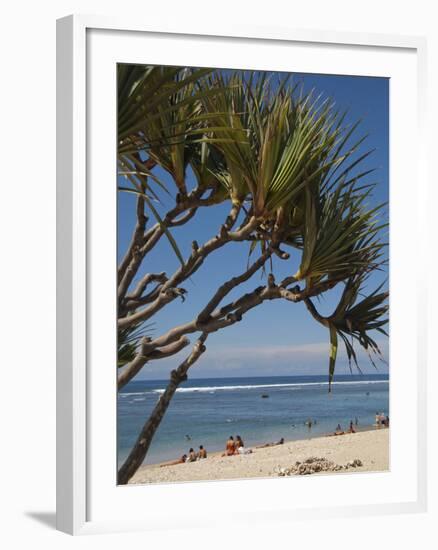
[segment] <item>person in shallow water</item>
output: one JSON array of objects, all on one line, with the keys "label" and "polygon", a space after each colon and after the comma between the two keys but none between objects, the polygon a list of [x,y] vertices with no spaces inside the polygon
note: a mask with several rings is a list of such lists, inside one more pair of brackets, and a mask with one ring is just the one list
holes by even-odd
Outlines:
[{"label": "person in shallow water", "polygon": [[203,446],[202,445],[199,447],[198,456],[197,454],[198,459],[203,459],[207,458],[207,453]]},{"label": "person in shallow water", "polygon": [[351,419],[349,429],[350,434],[351,433],[356,433],[356,431],[353,425],[353,421]]}]

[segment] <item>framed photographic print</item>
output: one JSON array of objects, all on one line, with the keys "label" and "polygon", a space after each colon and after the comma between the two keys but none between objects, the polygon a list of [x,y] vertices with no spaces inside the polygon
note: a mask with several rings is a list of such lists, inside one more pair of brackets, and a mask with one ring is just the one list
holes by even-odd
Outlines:
[{"label": "framed photographic print", "polygon": [[[417,38],[334,34],[273,29],[168,29],[103,18],[73,16],[58,21],[58,528],[71,533],[213,525],[219,521],[249,521],[422,510],[425,505],[425,343],[421,331],[424,283],[412,275],[411,265],[422,265],[421,235],[425,187],[421,160],[424,42]],[[208,502],[192,514],[190,502]]]}]

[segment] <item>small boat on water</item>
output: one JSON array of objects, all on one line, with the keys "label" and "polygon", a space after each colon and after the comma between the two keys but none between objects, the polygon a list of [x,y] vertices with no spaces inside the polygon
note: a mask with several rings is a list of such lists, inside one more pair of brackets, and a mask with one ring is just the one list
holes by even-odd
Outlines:
[{"label": "small boat on water", "polygon": [[269,395],[267,394],[262,394],[261,397],[264,398],[269,398]]}]

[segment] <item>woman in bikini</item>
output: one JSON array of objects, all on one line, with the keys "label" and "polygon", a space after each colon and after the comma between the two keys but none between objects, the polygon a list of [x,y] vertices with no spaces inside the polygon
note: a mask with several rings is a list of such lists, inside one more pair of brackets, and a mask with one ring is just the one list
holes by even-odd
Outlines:
[{"label": "woman in bikini", "polygon": [[239,450],[240,448],[244,448],[244,443],[240,435],[237,435],[236,438],[234,445],[235,454],[239,454]]},{"label": "woman in bikini", "polygon": [[235,454],[235,443],[233,437],[234,436],[230,436],[226,443],[226,448],[225,453],[221,456],[231,456]]}]

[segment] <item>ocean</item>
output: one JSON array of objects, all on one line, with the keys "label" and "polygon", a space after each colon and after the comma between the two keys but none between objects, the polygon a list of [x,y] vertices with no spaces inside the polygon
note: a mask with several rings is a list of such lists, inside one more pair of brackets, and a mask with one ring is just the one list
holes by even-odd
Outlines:
[{"label": "ocean", "polygon": [[[196,451],[201,444],[209,451],[223,450],[228,436],[238,434],[242,437],[246,447],[277,441],[282,437],[286,440],[305,439],[334,431],[338,424],[346,431],[351,420],[358,421],[357,429],[364,429],[375,423],[375,412],[383,412],[389,415],[389,375],[372,374],[368,375],[340,375],[336,377],[329,395],[327,376],[307,376],[189,379],[178,389],[156,434],[144,463],[151,464],[178,458],[192,446]],[[118,464],[123,463],[142,427],[167,384],[163,381],[132,381],[118,393]],[[313,422],[310,429],[306,424],[309,419]]]}]

